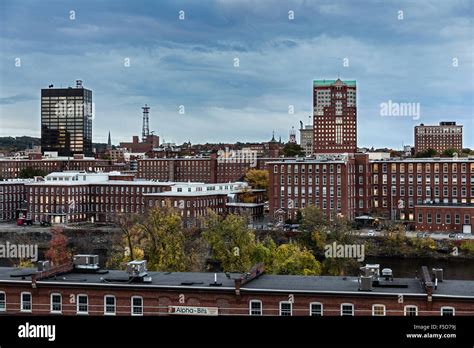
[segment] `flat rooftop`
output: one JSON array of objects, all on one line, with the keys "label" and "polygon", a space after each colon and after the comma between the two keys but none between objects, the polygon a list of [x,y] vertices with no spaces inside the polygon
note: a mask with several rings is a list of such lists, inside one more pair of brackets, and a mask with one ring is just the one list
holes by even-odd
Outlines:
[{"label": "flat rooftop", "polygon": [[[241,273],[217,273],[217,282],[223,285],[214,287],[214,273],[200,272],[147,272],[152,279],[151,283],[128,283],[128,273],[118,270],[103,270],[98,273],[85,273],[73,271],[37,281],[37,286],[76,286],[85,287],[90,286],[134,288],[138,290],[147,288],[178,289],[205,289],[211,291],[235,291],[235,280],[240,277]],[[310,276],[276,275],[264,274],[240,286],[240,292],[308,293],[333,294],[344,294],[384,296],[402,294],[416,296],[427,296],[418,278],[395,278],[392,284],[400,284],[404,287],[374,287],[372,291],[358,291],[358,277],[326,276]],[[433,290],[433,297],[458,297],[474,299],[474,280],[445,280],[438,283],[438,288]],[[37,269],[22,269],[10,267],[0,267],[0,286],[5,283],[30,283],[32,275]]]}]

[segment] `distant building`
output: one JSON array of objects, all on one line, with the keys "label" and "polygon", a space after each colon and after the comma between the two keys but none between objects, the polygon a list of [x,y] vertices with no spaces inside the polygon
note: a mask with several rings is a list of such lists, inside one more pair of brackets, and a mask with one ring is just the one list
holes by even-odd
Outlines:
[{"label": "distant building", "polygon": [[300,145],[305,153],[305,156],[311,156],[313,153],[313,127],[311,124],[305,125],[300,120]]},{"label": "distant building", "polygon": [[339,79],[335,80],[313,80],[313,123],[314,127],[313,150],[314,154],[327,153],[355,153],[357,149],[357,118],[356,95],[356,81],[343,81]]},{"label": "distant building", "polygon": [[159,143],[159,136],[153,135],[148,135],[144,142],[140,142],[138,136],[133,136],[132,142],[121,142],[119,147],[126,148],[129,152],[136,153],[145,153],[152,152],[154,148],[158,148],[160,144]]},{"label": "distant building", "polygon": [[53,88],[52,84],[49,88],[41,90],[41,148],[43,152],[56,151],[61,156],[71,156],[75,154],[83,154],[86,156],[92,156],[92,91],[82,87],[82,81],[78,80],[75,88]]},{"label": "distant building", "polygon": [[456,125],[456,122],[440,122],[439,125],[428,125],[420,124],[419,126],[415,126],[414,131],[415,151],[415,155],[421,152],[423,152],[429,149],[433,149],[442,154],[445,150],[451,149],[455,149],[457,153],[461,153],[463,144],[462,130],[463,126],[461,125]]}]

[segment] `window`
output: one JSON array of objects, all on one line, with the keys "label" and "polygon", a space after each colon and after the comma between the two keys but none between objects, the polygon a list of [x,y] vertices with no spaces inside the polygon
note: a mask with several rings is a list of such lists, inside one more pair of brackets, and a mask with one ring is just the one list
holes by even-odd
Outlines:
[{"label": "window", "polygon": [[6,311],[6,296],[5,292],[0,292],[0,312],[2,312]]},{"label": "window", "polygon": [[50,312],[53,313],[61,313],[62,311],[62,298],[61,294],[56,293],[52,293],[54,294],[51,294],[50,303]]},{"label": "window", "polygon": [[453,307],[443,306],[445,307],[441,307],[441,316],[453,316],[455,315],[455,311],[454,307]]},{"label": "window", "polygon": [[132,306],[132,308],[131,315],[135,316],[139,316],[143,315],[143,298],[139,296],[133,296],[131,300]]},{"label": "window", "polygon": [[104,296],[104,315],[115,315],[116,313],[116,300],[115,296],[111,295],[108,295]]},{"label": "window", "polygon": [[310,303],[310,315],[313,316],[323,316],[323,305],[320,303],[314,302],[316,303]]},{"label": "window", "polygon": [[249,314],[258,316],[262,315],[262,302],[259,300],[251,300],[249,304]]},{"label": "window", "polygon": [[404,315],[407,316],[417,316],[418,314],[418,310],[417,306],[409,305],[404,307]]},{"label": "window", "polygon": [[378,304],[374,304],[372,307],[372,315],[375,316],[385,316],[386,314],[386,309],[385,305]]},{"label": "window", "polygon": [[22,292],[21,295],[21,311],[24,312],[31,312],[32,310],[32,302],[31,293],[27,292]]},{"label": "window", "polygon": [[353,316],[354,314],[354,305],[352,304],[347,303],[343,303],[340,308],[341,312],[341,316]]},{"label": "window", "polygon": [[290,302],[281,301],[279,305],[280,309],[280,316],[292,316],[292,303]]},{"label": "window", "polygon": [[88,296],[86,295],[77,295],[77,314],[88,314]]}]

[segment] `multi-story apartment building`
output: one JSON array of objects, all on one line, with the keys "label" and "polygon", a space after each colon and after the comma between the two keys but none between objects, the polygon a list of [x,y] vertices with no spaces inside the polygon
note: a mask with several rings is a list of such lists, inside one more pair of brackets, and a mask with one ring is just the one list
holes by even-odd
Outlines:
[{"label": "multi-story apartment building", "polygon": [[302,148],[305,154],[305,156],[309,156],[313,154],[313,142],[314,134],[313,127],[311,124],[307,125],[303,125],[302,121],[301,123],[300,121],[300,145]]},{"label": "multi-story apartment building", "polygon": [[326,153],[355,153],[357,149],[357,118],[356,95],[356,81],[343,81],[339,79],[335,80],[313,80],[313,127],[314,131],[313,146],[313,151],[315,154]]},{"label": "multi-story apartment building", "polygon": [[462,153],[463,139],[462,133],[463,125],[456,125],[456,122],[440,122],[439,125],[427,125],[421,124],[414,127],[415,154],[431,149],[435,150],[440,154],[449,149],[455,149],[458,153]]}]

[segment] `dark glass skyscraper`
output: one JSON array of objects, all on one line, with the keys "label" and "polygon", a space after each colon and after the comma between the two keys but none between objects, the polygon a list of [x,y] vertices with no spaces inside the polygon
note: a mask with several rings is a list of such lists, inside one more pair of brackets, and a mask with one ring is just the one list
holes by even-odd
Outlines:
[{"label": "dark glass skyscraper", "polygon": [[71,156],[75,154],[83,154],[86,156],[92,156],[92,91],[82,87],[82,81],[77,81],[76,87],[62,88],[51,88],[41,90],[41,140],[42,152],[49,151],[57,151],[59,156]]}]

